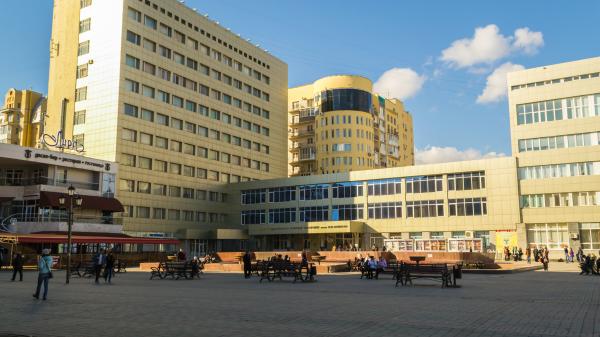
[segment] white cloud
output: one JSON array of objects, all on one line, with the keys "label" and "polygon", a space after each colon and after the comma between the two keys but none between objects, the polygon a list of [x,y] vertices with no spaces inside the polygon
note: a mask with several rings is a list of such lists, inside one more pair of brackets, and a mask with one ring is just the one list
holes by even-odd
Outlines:
[{"label": "white cloud", "polygon": [[543,46],[544,44],[543,34],[540,32],[536,32],[532,31],[527,27],[516,29],[514,35],[515,39],[513,44],[514,48],[523,50],[527,54],[531,55],[537,53],[539,48]]},{"label": "white cloud", "polygon": [[494,158],[507,156],[504,153],[492,152],[483,153],[477,149],[471,148],[460,150],[454,147],[446,147],[428,146],[423,149],[417,149],[415,153],[415,160],[417,165],[450,162],[472,160],[487,158]]},{"label": "white cloud", "polygon": [[384,72],[374,84],[373,91],[378,94],[387,98],[396,98],[402,100],[412,97],[420,91],[426,79],[425,75],[421,75],[409,68],[393,68]]},{"label": "white cloud", "polygon": [[539,49],[544,45],[544,41],[542,32],[531,31],[528,27],[519,28],[515,30],[514,35],[510,36],[505,36],[501,34],[498,26],[494,24],[490,24],[484,27],[476,27],[474,34],[471,38],[465,38],[454,41],[450,46],[442,51],[441,60],[447,62],[451,67],[460,68],[472,68],[474,72],[485,68],[477,68],[473,66],[484,64],[491,64],[514,53],[521,52],[531,55],[537,53]]},{"label": "white cloud", "polygon": [[507,62],[497,68],[487,77],[486,86],[481,94],[477,98],[477,103],[483,104],[497,102],[507,96],[507,74],[510,72],[517,71],[525,69],[522,65],[514,64]]},{"label": "white cloud", "polygon": [[501,34],[498,26],[491,24],[484,27],[477,27],[472,38],[464,38],[453,42],[450,47],[442,51],[441,59],[447,62],[452,66],[458,68],[463,68],[472,66],[476,64],[485,63],[491,63],[510,54],[511,50],[511,37],[506,37]]}]

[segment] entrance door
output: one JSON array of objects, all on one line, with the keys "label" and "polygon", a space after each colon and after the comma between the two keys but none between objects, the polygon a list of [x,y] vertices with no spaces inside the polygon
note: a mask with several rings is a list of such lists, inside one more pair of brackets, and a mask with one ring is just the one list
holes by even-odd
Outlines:
[{"label": "entrance door", "polygon": [[23,213],[24,221],[30,221],[28,222],[34,221],[36,220],[37,210],[37,201],[35,200],[25,200],[24,203]]}]

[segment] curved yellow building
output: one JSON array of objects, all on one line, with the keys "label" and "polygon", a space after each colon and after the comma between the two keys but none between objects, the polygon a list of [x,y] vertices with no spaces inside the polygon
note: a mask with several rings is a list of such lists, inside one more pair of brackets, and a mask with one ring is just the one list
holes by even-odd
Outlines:
[{"label": "curved yellow building", "polygon": [[364,77],[352,75],[335,75],[322,78],[313,83],[289,89],[288,95],[289,107],[289,145],[290,149],[289,162],[289,176],[346,172],[376,168],[414,165],[414,147],[412,117],[404,108],[403,103],[396,99],[389,99],[373,94],[371,81]]}]

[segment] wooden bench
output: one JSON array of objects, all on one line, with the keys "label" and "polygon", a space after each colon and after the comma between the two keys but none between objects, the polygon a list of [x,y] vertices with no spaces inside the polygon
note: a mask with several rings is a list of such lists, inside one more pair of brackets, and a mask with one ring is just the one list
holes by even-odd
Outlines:
[{"label": "wooden bench", "polygon": [[195,277],[200,278],[200,274],[202,274],[204,267],[204,263],[198,263],[198,271],[193,271],[193,266],[191,262],[174,262],[168,261],[166,262],[162,262],[156,267],[151,267],[151,273],[150,278],[151,280],[157,277],[161,279],[165,279],[169,277],[174,280],[178,280],[182,278],[188,279],[192,279]]},{"label": "wooden bench", "polygon": [[415,264],[401,263],[400,267],[397,273],[396,280],[396,288],[399,283],[403,285],[413,284],[411,280],[422,278],[426,279],[439,280],[441,283],[442,288],[457,284],[456,283],[455,278],[453,282],[454,275],[453,270],[449,269],[447,264]]},{"label": "wooden bench", "polygon": [[[266,279],[270,282],[277,278],[281,280],[285,277],[293,278],[293,284],[298,280],[303,282],[308,281],[313,281],[316,273],[316,269],[312,264],[304,265],[304,267],[301,263],[286,261],[263,261],[260,263],[257,262],[257,268],[260,267],[259,277],[260,277],[259,283]],[[303,270],[307,271],[303,274]]]}]

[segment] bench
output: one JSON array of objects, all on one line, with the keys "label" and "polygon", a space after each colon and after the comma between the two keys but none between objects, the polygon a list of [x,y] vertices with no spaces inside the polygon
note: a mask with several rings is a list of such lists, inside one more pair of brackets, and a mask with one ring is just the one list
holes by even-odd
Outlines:
[{"label": "bench", "polygon": [[[257,269],[260,268],[259,274],[260,278],[259,283],[266,279],[270,282],[277,278],[281,280],[285,277],[293,278],[293,284],[298,280],[303,282],[308,281],[313,281],[316,274],[316,269],[312,264],[304,265],[304,267],[301,263],[286,261],[259,261],[257,264]],[[305,273],[303,274],[304,269]]]},{"label": "bench", "polygon": [[[392,279],[395,279],[397,276],[397,272],[400,266],[400,264],[395,262],[391,262],[387,264],[387,267],[380,269],[379,274],[379,275],[383,274],[387,274],[392,275]],[[362,263],[358,263],[357,267],[359,272],[361,272],[361,280],[364,276],[365,277],[369,278],[369,268]]]},{"label": "bench", "polygon": [[401,263],[401,264],[396,276],[396,288],[399,283],[403,285],[413,284],[412,280],[422,278],[426,279],[439,280],[441,283],[442,288],[452,286],[456,286],[456,280],[455,265],[450,270],[447,264],[415,264]]},{"label": "bench", "polygon": [[198,270],[194,272],[193,266],[191,262],[174,262],[169,261],[165,262],[161,262],[157,267],[151,267],[151,272],[150,279],[157,277],[161,279],[165,279],[169,277],[174,280],[179,280],[180,278],[191,279],[195,277],[200,278],[200,274],[204,273],[203,272],[204,266],[203,262],[198,264]]}]

